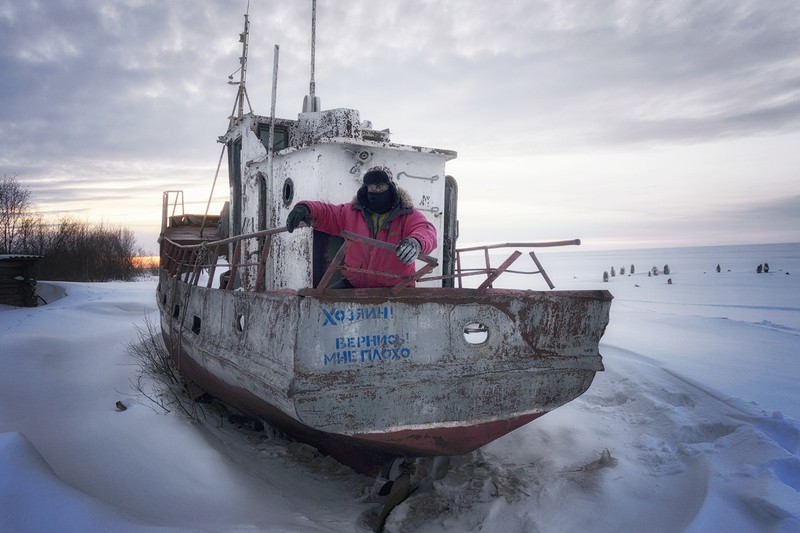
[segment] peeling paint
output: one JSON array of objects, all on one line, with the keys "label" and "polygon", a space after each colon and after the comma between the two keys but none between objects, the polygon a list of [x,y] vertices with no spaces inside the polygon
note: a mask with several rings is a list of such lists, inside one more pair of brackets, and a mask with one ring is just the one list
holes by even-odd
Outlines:
[{"label": "peeling paint", "polygon": [[[609,319],[611,296],[607,291],[571,291],[549,292],[492,289],[490,283],[522,253],[517,251],[500,267],[486,270],[487,279],[479,289],[443,288],[443,278],[463,275],[455,246],[457,231],[455,180],[446,174],[445,163],[457,156],[454,151],[390,143],[388,130],[375,131],[362,124],[357,110],[337,109],[299,114],[298,120],[276,119],[281,135],[269,140],[269,118],[250,114],[231,119],[228,132],[220,138],[229,151],[230,210],[216,218],[181,214],[182,226],[170,225],[165,194],[161,241],[161,269],[157,299],[160,311],[162,336],[184,378],[242,411],[261,418],[363,472],[371,470],[370,462],[396,455],[449,455],[469,452],[583,394],[603,365],[598,346]],[[428,272],[415,288],[332,290],[324,285],[330,242],[305,226],[289,233],[283,225],[292,207],[300,200],[313,199],[338,204],[350,201],[360,186],[364,169],[374,165],[390,168],[438,233],[437,247],[418,274]],[[203,268],[213,282],[220,254],[229,259],[230,283],[218,289],[198,285]],[[478,342],[472,340],[472,329],[483,335]]]},{"label": "peeling paint", "polygon": [[[409,454],[458,453],[481,446],[497,436],[495,422],[514,419],[532,419],[572,400],[588,388],[596,371],[603,370],[597,344],[608,321],[611,296],[605,291],[549,293],[530,291],[478,292],[473,289],[416,289],[394,297],[385,289],[361,290],[360,295],[318,299],[295,291],[280,294],[243,292],[194,287],[162,271],[159,302],[166,343],[178,363],[190,359],[202,372],[214,375],[216,396],[239,405],[242,385],[258,400],[246,406],[268,421],[279,424],[285,419],[327,435],[358,436],[359,441]],[[475,346],[463,341],[463,326],[477,319],[491,331],[486,344]],[[186,316],[202,316],[202,330],[196,335],[186,335]],[[382,361],[362,359],[362,350],[387,350],[391,357]],[[172,316],[174,302],[183,303],[179,317]],[[247,318],[244,332],[237,327],[239,315]],[[408,357],[390,355],[400,345]],[[475,432],[472,428],[487,425],[492,432]],[[403,435],[398,443],[387,439],[391,434]],[[325,324],[325,317],[331,317],[336,324]],[[343,360],[342,352],[353,352]]]}]

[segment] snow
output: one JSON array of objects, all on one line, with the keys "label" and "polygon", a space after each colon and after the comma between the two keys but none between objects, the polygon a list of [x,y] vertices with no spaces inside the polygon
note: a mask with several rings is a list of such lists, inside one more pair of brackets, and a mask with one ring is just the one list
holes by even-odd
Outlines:
[{"label": "snow", "polygon": [[[596,252],[536,252],[558,289],[607,289],[615,295],[609,325],[600,347],[606,368],[582,397],[467,456],[452,458],[446,475],[396,508],[387,520],[386,531],[617,532],[800,531],[800,400],[800,244]],[[159,414],[130,388],[136,373],[126,346],[135,341],[146,317],[157,322],[154,280],[126,283],[56,283],[42,287],[50,304],[36,308],[0,307],[0,532],[188,531],[295,532],[363,531],[379,505],[371,495],[377,482],[359,475],[305,446],[276,436],[239,429],[211,414],[202,424],[175,413]],[[546,288],[538,275],[535,280],[513,277],[507,282],[523,288]],[[670,265],[670,275],[647,276],[648,269]],[[602,274],[613,266],[618,274],[604,284]],[[756,274],[756,265],[769,262],[770,273]],[[119,399],[129,407],[123,412],[115,408]]]}]

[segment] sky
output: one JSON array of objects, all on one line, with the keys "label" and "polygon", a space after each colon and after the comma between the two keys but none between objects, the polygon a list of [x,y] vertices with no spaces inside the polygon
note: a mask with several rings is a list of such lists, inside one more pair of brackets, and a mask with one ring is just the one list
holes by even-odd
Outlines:
[{"label": "sky", "polygon": [[[315,89],[325,108],[352,107],[379,129],[390,128],[394,142],[455,150],[459,155],[447,168],[459,183],[460,242],[579,239],[590,249],[800,242],[800,4],[794,0],[557,1],[403,0],[318,0]],[[204,211],[222,147],[215,140],[225,132],[237,89],[226,82],[238,68],[245,1],[75,0],[69,2],[0,0],[0,173],[30,188],[37,208],[51,217],[70,216],[133,228],[143,249],[155,252],[163,190],[183,189],[192,212]],[[277,115],[295,119],[308,91],[311,1],[251,0],[248,92],[255,114],[269,115],[274,44],[280,45]],[[223,199],[213,198],[212,213]]]}]

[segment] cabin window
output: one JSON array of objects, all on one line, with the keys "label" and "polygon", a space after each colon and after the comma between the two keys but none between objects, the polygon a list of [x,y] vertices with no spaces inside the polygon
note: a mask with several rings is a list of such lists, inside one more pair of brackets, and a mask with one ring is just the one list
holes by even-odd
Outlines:
[{"label": "cabin window", "polygon": [[193,317],[192,332],[196,334],[199,334],[201,330],[201,318],[195,315]]},{"label": "cabin window", "polygon": [[179,304],[175,304],[173,310],[172,316],[177,319],[178,318],[180,317],[180,306]]},{"label": "cabin window", "polygon": [[[274,151],[279,151],[288,147],[289,141],[288,128],[276,125],[274,129],[274,139],[272,147]],[[269,151],[269,124],[259,124],[258,136],[263,146]]]},{"label": "cabin window", "polygon": [[467,343],[473,345],[479,345],[483,344],[488,340],[489,330],[487,326],[481,323],[473,322],[468,324],[464,328],[464,337]]},{"label": "cabin window", "polygon": [[244,331],[245,327],[245,319],[244,314],[238,313],[237,315],[236,313],[235,326],[236,330],[240,333]]},{"label": "cabin window", "polygon": [[292,203],[294,195],[294,188],[293,181],[288,177],[283,184],[282,192],[282,196],[284,207],[288,208]]}]

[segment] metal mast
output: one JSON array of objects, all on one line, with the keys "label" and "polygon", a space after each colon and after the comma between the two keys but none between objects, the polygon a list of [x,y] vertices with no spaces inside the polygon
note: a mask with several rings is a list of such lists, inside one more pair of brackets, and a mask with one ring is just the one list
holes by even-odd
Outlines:
[{"label": "metal mast", "polygon": [[231,115],[231,119],[236,118],[241,118],[244,113],[244,102],[246,99],[250,113],[253,113],[252,107],[250,103],[246,88],[247,58],[249,43],[249,2],[247,12],[244,16],[244,31],[240,34],[239,39],[242,44],[242,54],[240,58],[240,66],[237,70],[240,74],[240,78],[239,82],[232,81],[234,73],[229,76],[229,84],[234,85],[238,85],[239,87],[233,110]]},{"label": "metal mast", "polygon": [[303,112],[315,112],[321,110],[321,103],[320,98],[315,96],[315,51],[316,29],[316,0],[312,0],[312,19],[311,42],[311,58],[309,95],[304,97],[303,108]]}]

